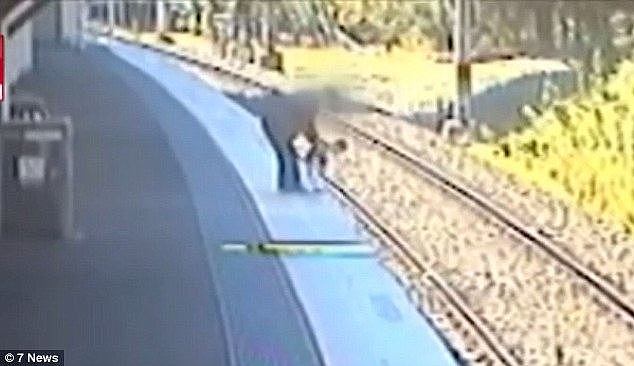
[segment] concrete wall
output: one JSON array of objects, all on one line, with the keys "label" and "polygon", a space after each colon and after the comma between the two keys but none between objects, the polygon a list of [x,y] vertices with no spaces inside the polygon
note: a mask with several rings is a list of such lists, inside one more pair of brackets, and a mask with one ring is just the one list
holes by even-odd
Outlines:
[{"label": "concrete wall", "polygon": [[60,3],[61,8],[60,9],[60,35],[62,40],[74,45],[78,44],[81,33],[80,18],[81,20],[82,2],[78,1],[65,1]]},{"label": "concrete wall", "polygon": [[[83,45],[82,30],[86,13],[86,8],[83,1],[53,1],[45,5],[30,19],[25,22],[8,37],[5,37],[5,78],[4,83],[5,100],[0,104],[1,114],[0,120],[5,121],[9,119],[9,108],[11,97],[11,87],[20,77],[33,69],[34,61],[34,40],[42,41],[58,39],[76,47]],[[0,33],[8,34],[9,25],[30,9],[36,3],[32,1],[25,1],[3,17],[3,21],[0,25]]]},{"label": "concrete wall", "polygon": [[[504,134],[516,128],[524,125],[517,110],[524,105],[539,105],[541,90],[544,76],[535,72],[488,89],[472,98],[473,116],[478,121],[484,122],[495,132]],[[575,92],[575,77],[573,71],[556,71],[545,73],[551,82],[559,89],[562,97],[566,97]]]},{"label": "concrete wall", "polygon": [[33,51],[33,45],[32,41],[33,33],[33,21],[27,21],[11,35],[12,36],[5,40],[5,63],[6,67],[5,72],[5,82],[7,85],[11,85],[15,83],[21,75],[30,71],[31,71],[33,65],[32,61]]},{"label": "concrete wall", "polygon": [[57,17],[60,4],[59,2],[50,2],[40,10],[33,20],[33,37],[39,41],[51,41],[57,39],[58,33],[58,28]]},{"label": "concrete wall", "polygon": [[4,15],[0,24],[0,33],[5,34],[4,71],[4,100],[0,105],[0,121],[7,121],[9,118],[9,106],[11,102],[11,88],[20,77],[31,70],[33,66],[33,44],[32,40],[33,32],[33,25],[32,20],[28,20],[15,30],[10,36],[8,35],[9,27],[12,24],[25,12],[33,5],[33,1],[26,1],[19,4],[8,13]]},{"label": "concrete wall", "polygon": [[60,1],[62,2],[53,1],[43,7],[33,19],[34,25],[34,36],[38,41],[57,40],[62,41],[74,46],[78,45],[81,40],[82,32],[82,28],[84,24],[83,20],[87,13],[87,8],[83,1]]}]

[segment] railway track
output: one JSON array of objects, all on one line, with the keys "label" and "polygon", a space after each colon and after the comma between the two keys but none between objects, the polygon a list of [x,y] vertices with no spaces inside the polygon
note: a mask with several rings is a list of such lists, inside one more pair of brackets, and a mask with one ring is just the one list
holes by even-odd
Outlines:
[{"label": "railway track", "polygon": [[[504,210],[445,174],[434,166],[418,159],[409,152],[389,143],[371,132],[363,130],[343,120],[342,126],[356,139],[384,151],[395,161],[438,185],[443,191],[503,226],[524,244],[538,249],[587,285],[591,293],[601,298],[600,305],[608,307],[618,320],[627,323],[630,331],[634,322],[634,308],[615,288],[552,243],[536,229],[526,227]],[[407,245],[407,240],[379,220],[372,210],[365,206],[362,200],[336,181],[328,177],[324,177],[331,191],[344,203],[352,208],[359,221],[388,248],[390,254],[398,263],[399,271],[410,272],[400,278],[405,283],[412,280],[432,289],[442,302],[450,307],[452,314],[451,318],[460,323],[465,332],[462,337],[472,343],[477,344],[488,351],[483,354],[474,351],[471,362],[485,364],[520,365],[524,361],[506,347],[491,326],[464,301],[464,295],[455,289],[433,268],[425,265],[420,256]],[[258,88],[267,93],[282,93],[282,90],[274,85],[268,85],[228,68],[161,48],[147,45],[144,46],[220,75],[234,79],[250,88]],[[394,117],[393,113],[374,106],[368,106],[368,111]],[[455,343],[456,339],[447,341],[450,345]],[[125,42],[134,43],[124,39],[119,39]],[[446,340],[446,334],[440,333]],[[467,350],[475,348],[466,346]],[[430,317],[423,312],[423,316]]]},{"label": "railway track", "polygon": [[[419,278],[436,290],[441,298],[436,301],[447,305],[446,311],[451,311],[453,319],[462,319],[466,332],[462,334],[462,340],[472,338],[466,342],[472,345],[464,347],[474,353],[472,360],[475,364],[516,366],[520,365],[516,361],[499,343],[491,332],[450,287],[443,282],[438,275],[434,274],[424,267],[407,251],[403,245],[397,245],[392,254],[408,267],[427,274]],[[229,77],[249,88],[258,88],[266,93],[281,94],[281,89],[275,86],[267,85],[239,74],[233,70],[217,65],[180,54],[176,51],[154,46],[149,44],[145,44],[141,46],[201,68],[207,71],[222,77]],[[383,240],[399,243],[398,239],[385,230],[381,230],[381,226],[364,210],[360,210],[365,214],[357,216],[372,233]],[[438,334],[453,351],[455,357],[464,362],[464,350],[458,350],[454,348],[455,343],[460,341],[447,339],[447,334],[438,329],[442,327],[442,321],[431,319],[424,312],[420,312],[434,324]],[[332,191],[339,197],[351,199],[342,189],[332,189],[337,187],[334,182],[326,179]],[[124,43],[137,45],[136,42],[120,37],[115,38]],[[369,110],[379,111],[387,114],[391,113],[379,108],[368,107]],[[485,354],[476,352],[482,349],[488,350]],[[472,346],[476,344],[481,347]],[[354,202],[360,205],[359,201]]]},{"label": "railway track", "polygon": [[[383,243],[388,245],[389,255],[393,255],[398,263],[396,264],[395,273],[401,283],[407,287],[416,285],[407,282],[417,281],[426,282],[426,286],[432,287],[455,312],[454,316],[462,318],[469,333],[463,336],[474,335],[478,337],[477,342],[482,344],[488,351],[485,357],[479,354],[474,356],[472,361],[477,361],[487,364],[520,365],[514,357],[502,346],[497,338],[493,333],[461,298],[432,268],[426,267],[423,263],[407,246],[404,240],[398,235],[389,230],[374,217],[361,201],[336,182],[328,177],[323,177],[331,192],[345,205],[353,207],[353,213],[366,229]],[[447,334],[439,332],[440,337],[446,338]],[[434,323],[436,322],[423,312],[426,317]],[[452,340],[446,340],[451,348]],[[436,324],[436,330],[440,327]]]},{"label": "railway track", "polygon": [[540,232],[539,228],[531,228],[527,227],[511,214],[504,209],[491,202],[479,193],[473,191],[458,181],[449,176],[436,167],[417,158],[410,153],[401,149],[379,137],[350,124],[345,121],[340,121],[354,137],[370,143],[388,153],[402,163],[416,170],[420,175],[431,179],[444,187],[446,191],[468,204],[476,207],[481,210],[483,214],[488,215],[504,225],[529,244],[539,248],[585,281],[604,297],[614,304],[615,311],[619,312],[625,319],[629,319],[634,325],[634,306],[613,286],[598,276],[573,257],[554,244]]},{"label": "railway track", "polygon": [[[585,267],[574,258],[552,243],[538,231],[525,226],[502,208],[496,206],[477,193],[470,190],[459,182],[453,180],[441,171],[416,159],[406,152],[380,138],[349,124],[343,123],[355,136],[362,138],[383,149],[399,160],[417,169],[419,173],[431,178],[442,186],[450,193],[500,222],[527,244],[537,247],[586,283],[600,296],[607,300],[601,303],[610,307],[617,317],[631,325],[634,320],[634,311],[630,303],[611,285]],[[358,217],[372,233],[390,246],[390,252],[400,258],[400,263],[409,263],[407,267],[416,268],[423,273],[430,286],[434,288],[443,296],[446,303],[456,310],[455,315],[465,320],[471,334],[475,334],[490,352],[490,357],[496,359],[496,363],[507,365],[519,364],[517,359],[500,345],[492,330],[487,327],[452,288],[443,281],[442,277],[428,269],[424,269],[404,244],[404,240],[388,230],[369,214],[368,208],[363,208],[359,200],[355,200],[333,181],[326,179],[330,187],[347,204],[353,206]],[[395,114],[382,108],[367,105],[368,111],[395,118]],[[282,93],[278,88],[266,86],[262,88],[268,92]],[[263,85],[250,82],[244,78],[240,78],[249,86],[261,87]]]},{"label": "railway track", "polygon": [[[444,194],[451,195],[436,202],[446,206],[466,207],[451,212],[460,214],[460,219],[472,224],[479,220],[485,224],[499,228],[499,232],[495,230],[495,242],[487,242],[483,250],[475,250],[449,251],[430,259],[425,253],[425,247],[435,245],[415,236],[408,236],[398,222],[403,216],[406,222],[415,217],[426,219],[407,209],[407,202],[403,202],[393,190],[386,197],[397,201],[395,210],[369,198],[351,188],[347,182],[327,177],[327,181],[331,189],[355,214],[364,225],[388,247],[390,253],[398,256],[405,267],[416,268],[418,273],[427,278],[435,285],[434,290],[441,292],[469,323],[471,328],[495,354],[502,364],[555,364],[555,355],[574,353],[575,344],[559,333],[558,327],[569,327],[574,334],[582,332],[591,339],[594,331],[578,326],[590,318],[612,328],[608,333],[597,330],[597,334],[610,334],[607,343],[614,345],[634,339],[631,319],[596,287],[544,250],[526,242],[525,238],[513,228],[483,212],[481,208],[471,202],[465,203],[440,182],[431,182],[429,177],[424,178],[427,184],[436,186],[432,193],[437,196]],[[471,258],[482,254],[500,263],[494,263],[493,277],[480,282],[490,282],[502,290],[514,287],[513,280],[519,278],[535,283],[516,285],[514,296],[518,298],[506,299],[507,311],[515,317],[512,332],[500,324],[505,323],[504,315],[494,315],[495,303],[489,297],[496,297],[482,287],[474,290],[461,282],[478,275],[479,268],[473,271],[469,269]],[[543,337],[553,342],[563,342],[556,350],[549,351],[547,356],[539,355],[535,347],[528,350],[533,353],[526,356],[526,350],[518,351],[516,345],[506,339],[509,335],[518,334],[523,328],[536,337]],[[621,360],[631,362],[633,355],[629,354],[618,359],[604,359],[589,364],[625,364]],[[429,229],[436,232],[470,230],[467,224],[463,227],[434,227]],[[578,320],[568,325],[568,313],[580,313],[586,320]],[[397,184],[408,186],[411,182],[399,180],[406,179],[399,176],[398,183],[388,184],[386,189],[392,189]],[[549,320],[535,328],[530,319],[537,321],[541,317]],[[560,305],[551,301],[553,292],[566,305]],[[416,179],[417,170],[410,166],[411,179]],[[377,153],[382,162],[388,163],[384,153]],[[374,142],[365,141],[368,148],[376,149]],[[463,239],[454,236],[447,245],[451,248],[451,240],[458,242]],[[399,211],[405,211],[402,216],[394,218]],[[496,256],[499,250],[507,251],[501,256]],[[453,266],[449,263],[455,260],[461,264]],[[607,355],[596,346],[598,354]],[[548,306],[541,306],[540,302],[546,302]],[[517,256],[511,262],[509,256]],[[587,349],[595,349],[588,344]],[[476,216],[475,222],[470,215]]]}]

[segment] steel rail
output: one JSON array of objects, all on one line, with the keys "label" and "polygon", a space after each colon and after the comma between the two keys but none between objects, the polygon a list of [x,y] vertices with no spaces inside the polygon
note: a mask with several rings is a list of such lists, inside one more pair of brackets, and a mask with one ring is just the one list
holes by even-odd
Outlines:
[{"label": "steel rail", "polygon": [[411,153],[386,142],[385,139],[352,125],[348,122],[342,120],[342,123],[354,136],[382,149],[402,163],[410,167],[418,174],[436,183],[460,200],[472,206],[510,230],[517,238],[539,249],[585,282],[601,296],[605,298],[609,303],[604,305],[609,305],[616,314],[631,325],[634,325],[634,307],[617,289],[588,268],[571,255],[567,253],[540,232],[539,228],[528,227],[506,210],[479,193],[474,191],[438,168],[427,162],[415,156]]},{"label": "steel rail", "polygon": [[405,240],[377,220],[368,208],[356,197],[331,178],[323,176],[324,180],[327,184],[330,191],[341,201],[353,209],[353,213],[371,233],[381,240],[391,253],[423,274],[447,301],[470,326],[473,332],[489,349],[494,356],[504,365],[520,365],[519,360],[512,356],[494,333],[482,320],[461,298],[459,294],[450,286],[432,268],[426,267],[409,246]]}]

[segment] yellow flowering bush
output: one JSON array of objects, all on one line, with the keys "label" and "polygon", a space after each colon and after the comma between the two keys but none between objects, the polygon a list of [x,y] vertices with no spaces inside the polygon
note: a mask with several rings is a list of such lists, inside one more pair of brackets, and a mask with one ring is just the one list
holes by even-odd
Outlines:
[{"label": "yellow flowering bush", "polygon": [[520,132],[512,133],[492,143],[475,145],[470,148],[474,154],[496,166],[545,189],[558,196],[576,204],[593,214],[608,215],[621,221],[630,232],[634,227],[634,61],[626,60],[621,63],[617,72],[586,95],[580,95],[554,103],[533,120],[529,127]]}]

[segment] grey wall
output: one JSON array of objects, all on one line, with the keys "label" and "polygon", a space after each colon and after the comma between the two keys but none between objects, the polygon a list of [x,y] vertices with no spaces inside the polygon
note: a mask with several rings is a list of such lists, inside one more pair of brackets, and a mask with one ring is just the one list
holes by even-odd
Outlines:
[{"label": "grey wall", "polygon": [[[499,133],[505,133],[522,124],[517,109],[526,104],[530,104],[534,105],[538,104],[542,81],[542,75],[538,74],[531,74],[515,79],[511,81],[489,89],[473,97],[473,116],[479,121],[485,122],[495,131]],[[570,71],[559,71],[548,73],[552,83],[560,89],[561,97],[567,97],[575,91],[575,81],[574,74]]]},{"label": "grey wall", "polygon": [[36,40],[41,41],[52,40],[56,39],[58,31],[57,16],[60,4],[57,2],[50,2],[41,9],[33,20],[33,35]]}]

